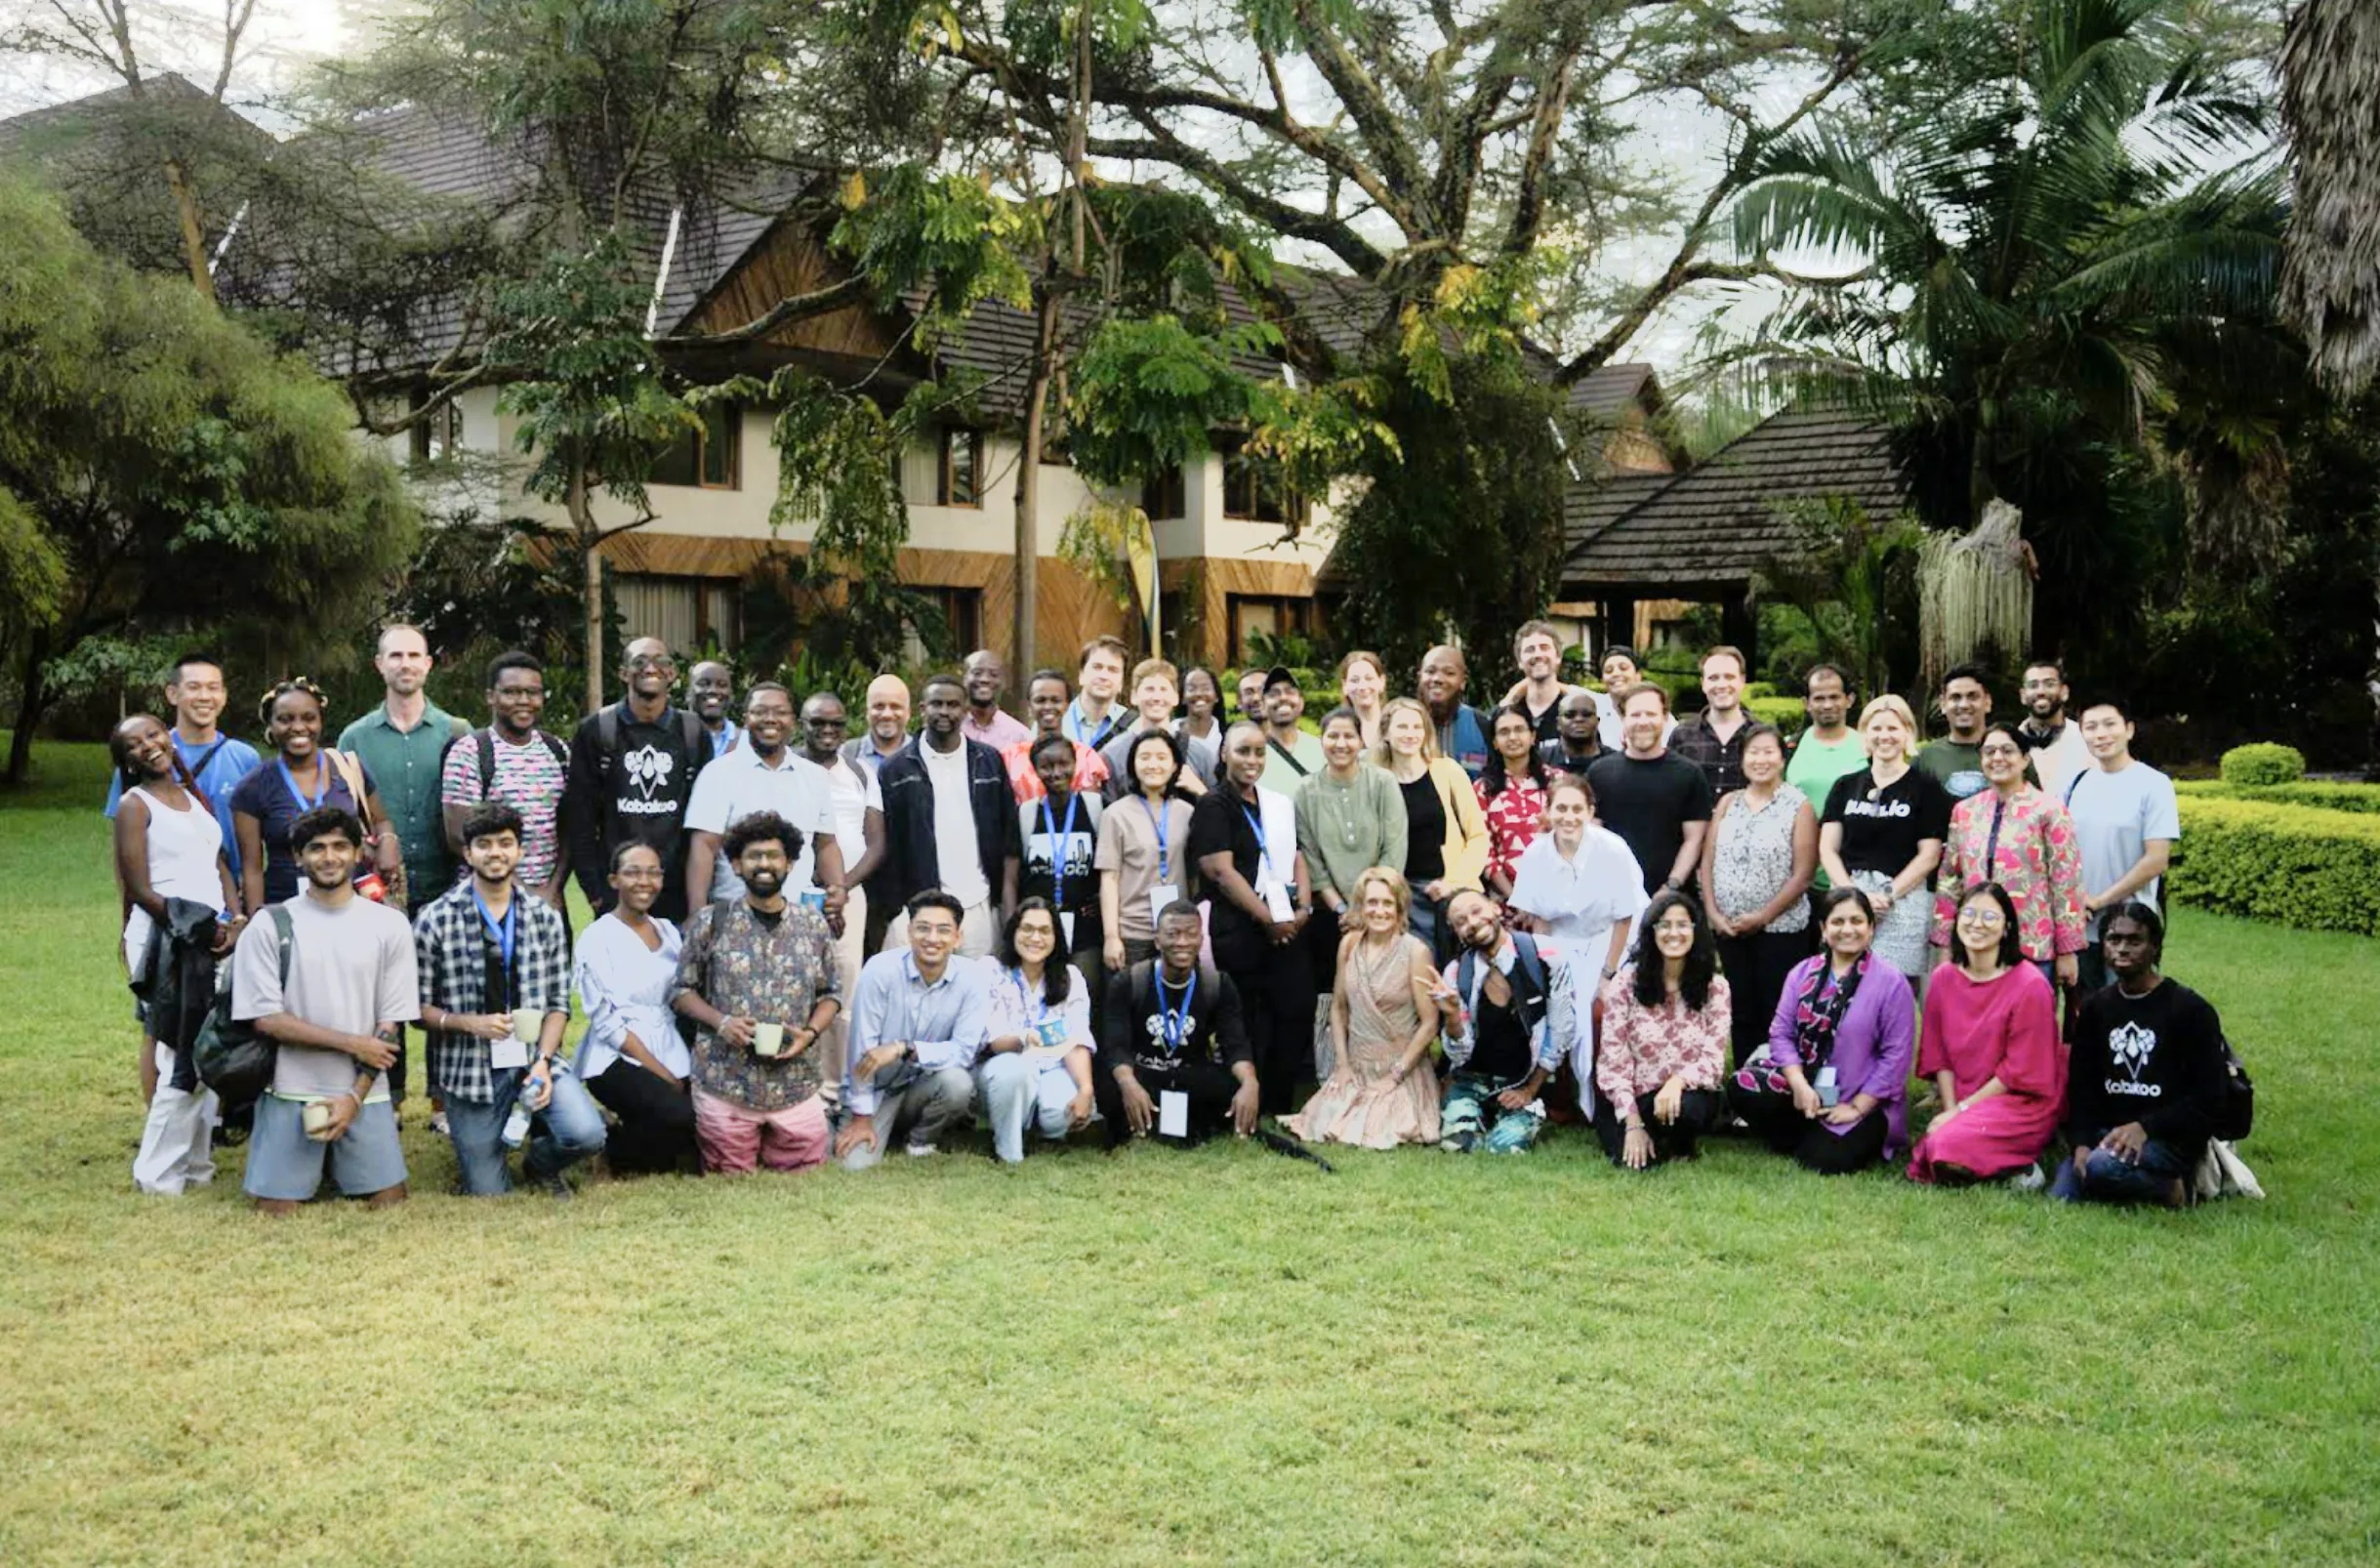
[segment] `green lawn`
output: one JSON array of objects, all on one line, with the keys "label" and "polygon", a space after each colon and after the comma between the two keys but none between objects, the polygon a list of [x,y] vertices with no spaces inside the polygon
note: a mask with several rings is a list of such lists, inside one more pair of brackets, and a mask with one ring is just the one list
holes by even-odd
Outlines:
[{"label": "green lawn", "polygon": [[1347,1154],[1334,1177],[1248,1146],[1038,1156],[1014,1174],[971,1155],[891,1163],[873,1175],[597,1183],[565,1208],[537,1196],[476,1205],[444,1195],[454,1165],[417,1119],[406,1134],[417,1197],[392,1215],[333,1203],[279,1224],[250,1214],[228,1159],[214,1189],[178,1203],[136,1196],[127,1172],[140,1119],[92,748],[44,748],[40,787],[0,803],[0,1563],[2364,1563],[2380,1557],[2380,1246],[2368,1215],[2380,1175],[2371,1065],[2380,944],[2184,914],[2170,966],[2216,1001],[2260,1080],[2260,1133],[2244,1150],[2274,1195],[2181,1216],[2061,1211],[2035,1195],[1927,1192],[1882,1176],[1826,1183],[1737,1146],[1647,1179],[1610,1171],[1575,1132],[1520,1162]]}]

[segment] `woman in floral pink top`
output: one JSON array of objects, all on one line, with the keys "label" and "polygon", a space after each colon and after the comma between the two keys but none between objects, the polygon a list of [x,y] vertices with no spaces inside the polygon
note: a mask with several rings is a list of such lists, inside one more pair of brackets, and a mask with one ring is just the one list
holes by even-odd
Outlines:
[{"label": "woman in floral pink top", "polygon": [[1483,878],[1487,891],[1498,900],[1508,900],[1519,858],[1541,830],[1550,773],[1536,750],[1537,735],[1526,713],[1515,704],[1500,706],[1490,719],[1492,754],[1472,785],[1486,819],[1491,847]]},{"label": "woman in floral pink top", "polygon": [[1990,787],[1959,803],[1953,810],[1938,875],[1932,945],[1949,949],[1956,910],[1969,890],[1994,881],[2007,890],[2015,905],[2021,951],[2059,986],[2073,986],[2087,928],[2080,886],[2080,854],[2070,816],[2062,804],[2026,780],[2027,751],[2013,727],[1993,724],[1982,737],[1980,764]]},{"label": "woman in floral pink top", "polygon": [[1597,1135],[1613,1164],[1642,1171],[1673,1159],[1694,1159],[1700,1135],[1709,1129],[1721,1107],[1721,1077],[1728,1060],[1732,1009],[1728,981],[1715,973],[1715,944],[1692,901],[1674,890],[1661,892],[1648,907],[1629,962],[1602,989],[1603,1015],[1595,1061]]}]

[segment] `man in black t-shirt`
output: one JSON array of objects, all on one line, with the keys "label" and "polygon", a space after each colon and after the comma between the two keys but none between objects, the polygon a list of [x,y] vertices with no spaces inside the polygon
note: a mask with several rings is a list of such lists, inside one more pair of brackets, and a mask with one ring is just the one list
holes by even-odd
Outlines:
[{"label": "man in black t-shirt", "polygon": [[1620,756],[1606,756],[1589,766],[1587,775],[1598,822],[1625,841],[1641,868],[1646,892],[1683,888],[1698,865],[1712,807],[1709,788],[1702,768],[1665,751],[1662,737],[1667,715],[1667,696],[1660,686],[1645,682],[1619,694],[1625,749]]},{"label": "man in black t-shirt", "polygon": [[599,915],[616,900],[608,880],[612,856],[622,843],[636,842],[656,849],[664,866],[665,887],[651,914],[677,923],[686,920],[684,818],[697,771],[709,761],[712,740],[691,709],[673,708],[669,697],[677,668],[669,646],[658,639],[640,637],[626,645],[620,675],[628,693],[622,701],[584,719],[573,737],[563,807],[571,869],[587,898]]},{"label": "man in black t-shirt", "polygon": [[2115,982],[2084,999],[2077,1011],[2070,1063],[2066,1128],[2074,1155],[2059,1169],[2051,1195],[2066,1201],[2152,1202],[2181,1208],[2220,1115],[2228,1082],[2220,1018],[2202,997],[2159,973],[2163,928],[2160,917],[2147,904],[2126,901],[2106,917],[2102,932],[2105,956]]},{"label": "man in black t-shirt", "polygon": [[1177,899],[1162,910],[1156,926],[1157,956],[1111,976],[1103,1011],[1101,1048],[1094,1071],[1094,1093],[1112,1149],[1128,1136],[1166,1135],[1167,1095],[1185,1095],[1178,1135],[1194,1142],[1229,1127],[1244,1137],[1254,1130],[1259,1110],[1259,1093],[1238,992],[1228,975],[1198,962],[1203,933],[1197,906]]}]

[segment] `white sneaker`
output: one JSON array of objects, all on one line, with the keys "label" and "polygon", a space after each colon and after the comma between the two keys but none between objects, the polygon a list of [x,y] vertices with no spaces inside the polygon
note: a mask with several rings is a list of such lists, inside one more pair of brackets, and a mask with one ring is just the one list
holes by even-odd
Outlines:
[{"label": "white sneaker", "polygon": [[2037,1162],[2024,1168],[2011,1178],[2010,1185],[2013,1190],[2028,1192],[2042,1190],[2047,1184],[2046,1178]]},{"label": "white sneaker", "polygon": [[435,1136],[446,1137],[451,1135],[446,1112],[438,1111],[431,1116],[430,1123],[430,1130]]},{"label": "white sneaker", "polygon": [[939,1151],[935,1144],[912,1141],[906,1144],[906,1152],[910,1157],[919,1158],[933,1156]]}]

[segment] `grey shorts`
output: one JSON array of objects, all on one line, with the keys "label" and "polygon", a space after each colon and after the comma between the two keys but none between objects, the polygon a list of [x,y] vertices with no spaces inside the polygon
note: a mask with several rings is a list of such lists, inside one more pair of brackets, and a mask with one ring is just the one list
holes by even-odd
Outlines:
[{"label": "grey shorts", "polygon": [[342,1195],[365,1196],[402,1184],[408,1178],[393,1112],[387,1100],[368,1102],[347,1132],[333,1144],[308,1137],[302,1125],[303,1103],[267,1093],[257,1101],[242,1188],[253,1198],[301,1202],[312,1199],[321,1185],[325,1163]]}]

